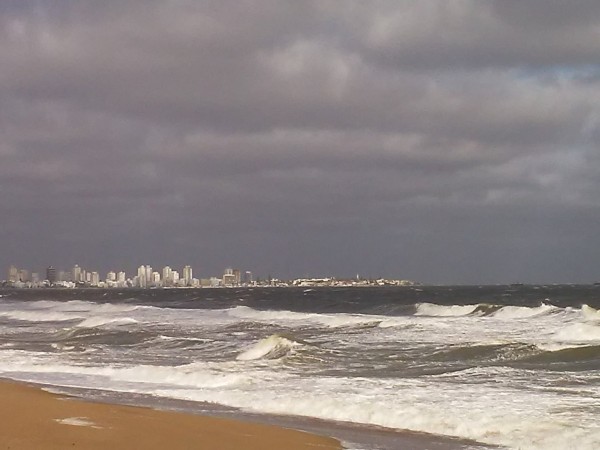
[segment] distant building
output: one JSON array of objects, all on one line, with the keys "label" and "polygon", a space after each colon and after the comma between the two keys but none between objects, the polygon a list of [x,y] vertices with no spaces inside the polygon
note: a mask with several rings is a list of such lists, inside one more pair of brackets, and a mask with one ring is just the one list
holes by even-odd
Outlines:
[{"label": "distant building", "polygon": [[76,265],[75,265],[72,270],[72,281],[75,283],[79,283],[83,281],[82,276],[82,270],[80,266]]},{"label": "distant building", "polygon": [[11,265],[8,272],[8,281],[13,283],[19,281],[19,271],[17,267],[13,265]]},{"label": "distant building", "polygon": [[57,273],[56,269],[52,266],[49,266],[46,270],[46,279],[50,284],[56,283],[57,279]]},{"label": "distant building", "polygon": [[173,283],[172,270],[169,266],[165,266],[162,270],[162,278],[163,286],[171,286]]},{"label": "distant building", "polygon": [[231,268],[226,268],[222,277],[222,284],[225,286],[231,286],[235,285],[235,282],[236,278],[234,274],[234,270]]},{"label": "distant building", "polygon": [[233,269],[234,283],[235,285],[239,285],[241,282],[241,273],[240,269]]},{"label": "distant building", "polygon": [[57,275],[57,281],[65,281],[69,282],[72,281],[72,272],[70,271],[59,271]]},{"label": "distant building", "polygon": [[24,269],[20,269],[18,272],[18,281],[22,282],[26,282],[30,281],[28,271]]},{"label": "distant building", "polygon": [[187,286],[192,286],[192,282],[193,276],[192,267],[188,265],[186,265],[183,269],[183,277],[184,285]]},{"label": "distant building", "polygon": [[136,276],[137,281],[136,286],[142,288],[146,288],[152,285],[152,280],[153,280],[152,276],[153,272],[151,265],[143,265],[138,268],[137,277]]}]

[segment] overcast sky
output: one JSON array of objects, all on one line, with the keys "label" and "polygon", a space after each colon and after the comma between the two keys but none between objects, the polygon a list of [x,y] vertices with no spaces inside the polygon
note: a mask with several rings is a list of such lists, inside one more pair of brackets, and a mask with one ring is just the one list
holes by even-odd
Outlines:
[{"label": "overcast sky", "polygon": [[190,263],[198,276],[216,275],[229,265],[264,276],[387,276],[433,283],[589,282],[600,280],[600,6],[599,0],[397,1],[47,0],[1,0],[0,13],[0,280],[11,263],[38,271],[51,264],[65,270],[76,264],[104,272],[110,268],[132,270],[141,264],[181,266]]}]

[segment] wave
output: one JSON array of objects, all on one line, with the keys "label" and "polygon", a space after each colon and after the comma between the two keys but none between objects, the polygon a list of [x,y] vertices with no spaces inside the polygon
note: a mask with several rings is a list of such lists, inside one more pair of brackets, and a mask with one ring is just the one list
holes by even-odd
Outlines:
[{"label": "wave", "polygon": [[572,363],[586,364],[593,363],[596,367],[600,361],[600,345],[573,345],[554,348],[543,344],[511,343],[509,344],[497,344],[460,346],[441,351],[431,356],[431,360],[447,363],[466,364],[480,364],[497,366],[497,365],[513,367],[523,364],[541,364],[545,367],[549,364],[565,363],[570,365],[572,371],[575,367]]},{"label": "wave", "polygon": [[600,361],[600,345],[589,345],[585,346],[570,347],[552,351],[546,351],[531,356],[526,359],[527,362],[544,363],[544,364],[553,363],[568,363],[592,361]]},{"label": "wave", "polygon": [[480,305],[479,304],[469,305],[440,305],[429,303],[419,303],[415,305],[416,309],[415,315],[420,316],[445,317],[452,317],[465,316],[475,312]]},{"label": "wave", "polygon": [[79,300],[72,300],[63,302],[46,300],[42,300],[40,301],[32,302],[31,304],[34,308],[46,310],[50,309],[52,310],[64,312],[82,312],[105,313],[112,313],[129,312],[140,308],[140,306],[136,305],[117,303],[97,303]]},{"label": "wave", "polygon": [[2,362],[0,366],[0,373],[25,381],[39,382],[59,386],[107,389],[118,391],[152,393],[157,386],[165,386],[190,387],[202,389],[229,387],[251,382],[259,377],[254,371],[235,372],[224,372],[222,367],[213,369],[209,364],[199,363],[194,363],[177,366],[141,365],[121,367],[115,366],[87,366],[64,363],[46,354],[35,355],[30,352],[13,352],[9,363]]},{"label": "wave", "polygon": [[79,320],[85,317],[80,314],[72,314],[60,312],[36,311],[13,311],[7,312],[0,313],[0,317],[5,317],[12,320],[34,322],[57,322]]},{"label": "wave", "polygon": [[581,342],[600,341],[600,325],[596,325],[591,323],[576,323],[557,332],[553,337],[556,340],[560,342]]},{"label": "wave", "polygon": [[290,353],[294,347],[301,345],[300,343],[275,334],[261,340],[238,355],[235,359],[243,361],[263,359],[278,359]]},{"label": "wave", "polygon": [[275,311],[271,310],[266,311],[258,310],[245,306],[238,306],[224,311],[228,316],[245,320],[270,323],[293,322],[301,322],[334,328],[338,327],[367,326],[377,326],[377,324],[386,317],[380,317],[368,315],[340,313],[336,314],[305,313],[282,310]]},{"label": "wave", "polygon": [[583,304],[581,308],[581,312],[585,320],[598,321],[600,321],[600,310],[594,308],[587,305],[588,304]]},{"label": "wave", "polygon": [[493,344],[471,345],[457,346],[434,354],[431,359],[435,361],[466,363],[475,361],[498,362],[502,362],[519,360],[541,352],[539,348],[532,344],[520,343],[515,342],[507,344],[503,343]]},{"label": "wave", "polygon": [[553,305],[543,303],[539,306],[535,307],[524,306],[485,304],[486,303],[463,305],[441,305],[429,303],[419,303],[415,305],[416,312],[413,314],[417,316],[442,317],[481,316],[502,319],[517,319],[535,317],[554,313],[563,310]]},{"label": "wave", "polygon": [[513,306],[504,306],[490,314],[491,317],[506,319],[516,319],[527,318],[549,314],[562,310],[559,308],[549,304],[542,303],[539,307]]},{"label": "wave", "polygon": [[126,317],[122,318],[100,317],[90,317],[75,325],[75,328],[93,328],[102,327],[107,325],[120,326],[133,324],[137,324],[139,322],[137,320],[132,318]]}]

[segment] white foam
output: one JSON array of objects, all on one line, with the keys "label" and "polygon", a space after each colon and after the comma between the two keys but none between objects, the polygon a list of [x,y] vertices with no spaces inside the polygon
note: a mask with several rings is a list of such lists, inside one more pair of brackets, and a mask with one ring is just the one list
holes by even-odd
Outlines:
[{"label": "white foam", "polygon": [[75,314],[59,312],[37,311],[14,311],[10,312],[6,312],[0,313],[0,316],[19,321],[38,322],[52,322],[69,321],[81,319],[85,317],[80,314]]},{"label": "white foam", "polygon": [[71,312],[83,312],[108,313],[129,312],[141,308],[137,305],[113,303],[99,303],[77,300],[73,300],[65,302],[43,300],[30,303],[32,307],[38,309],[51,309],[56,311]]},{"label": "white foam", "polygon": [[516,448],[561,450],[572,447],[572,442],[578,442],[577,449],[595,449],[600,445],[600,430],[591,423],[579,423],[575,418],[551,413],[555,408],[567,405],[557,393],[531,395],[521,390],[499,390],[491,386],[444,383],[429,384],[413,379],[391,381],[337,378],[293,379],[294,383],[283,386],[276,384],[261,385],[257,383],[244,390],[167,390],[156,392],[160,395],[190,400],[213,402],[265,413],[289,414],[375,425],[397,429],[405,429],[474,439],[486,443]]},{"label": "white foam", "polygon": [[68,417],[70,418],[58,419],[53,419],[57,422],[61,424],[75,426],[82,426],[94,428],[102,428],[87,418],[85,417]]},{"label": "white foam", "polygon": [[477,309],[479,305],[439,305],[428,303],[420,303],[416,305],[416,311],[415,315],[420,316],[444,317],[463,316],[473,313]]},{"label": "white foam", "polygon": [[120,326],[134,324],[139,322],[135,319],[127,317],[122,318],[100,317],[90,317],[75,325],[75,327],[80,328],[95,328],[110,325],[116,326]]},{"label": "white foam", "polygon": [[506,319],[515,319],[528,318],[542,315],[549,314],[560,309],[552,305],[547,304],[543,304],[538,307],[510,306],[505,306],[491,314],[492,317]]},{"label": "white foam", "polygon": [[388,317],[357,314],[344,314],[346,313],[332,314],[302,313],[283,310],[279,311],[262,311],[244,306],[238,306],[225,311],[228,315],[235,318],[267,323],[300,322],[311,324],[321,325],[334,328],[370,324],[375,324]]},{"label": "white foam", "polygon": [[292,348],[301,344],[278,335],[272,335],[261,340],[237,356],[236,359],[243,361],[261,359],[275,359],[284,356],[290,352]]},{"label": "white foam", "polygon": [[600,321],[600,311],[585,304],[581,306],[581,312],[585,320],[596,321]]},{"label": "white foam", "polygon": [[595,325],[591,323],[576,323],[560,330],[554,335],[554,339],[560,342],[581,342],[600,341],[600,325]]}]

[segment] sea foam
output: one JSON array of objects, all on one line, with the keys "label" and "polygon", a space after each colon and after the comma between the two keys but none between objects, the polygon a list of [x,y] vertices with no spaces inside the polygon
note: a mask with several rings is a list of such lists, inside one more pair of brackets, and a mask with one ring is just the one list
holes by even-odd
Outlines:
[{"label": "sea foam", "polygon": [[429,303],[420,303],[416,305],[416,311],[415,315],[420,316],[444,317],[463,316],[468,315],[474,312],[480,305],[440,305]]}]

